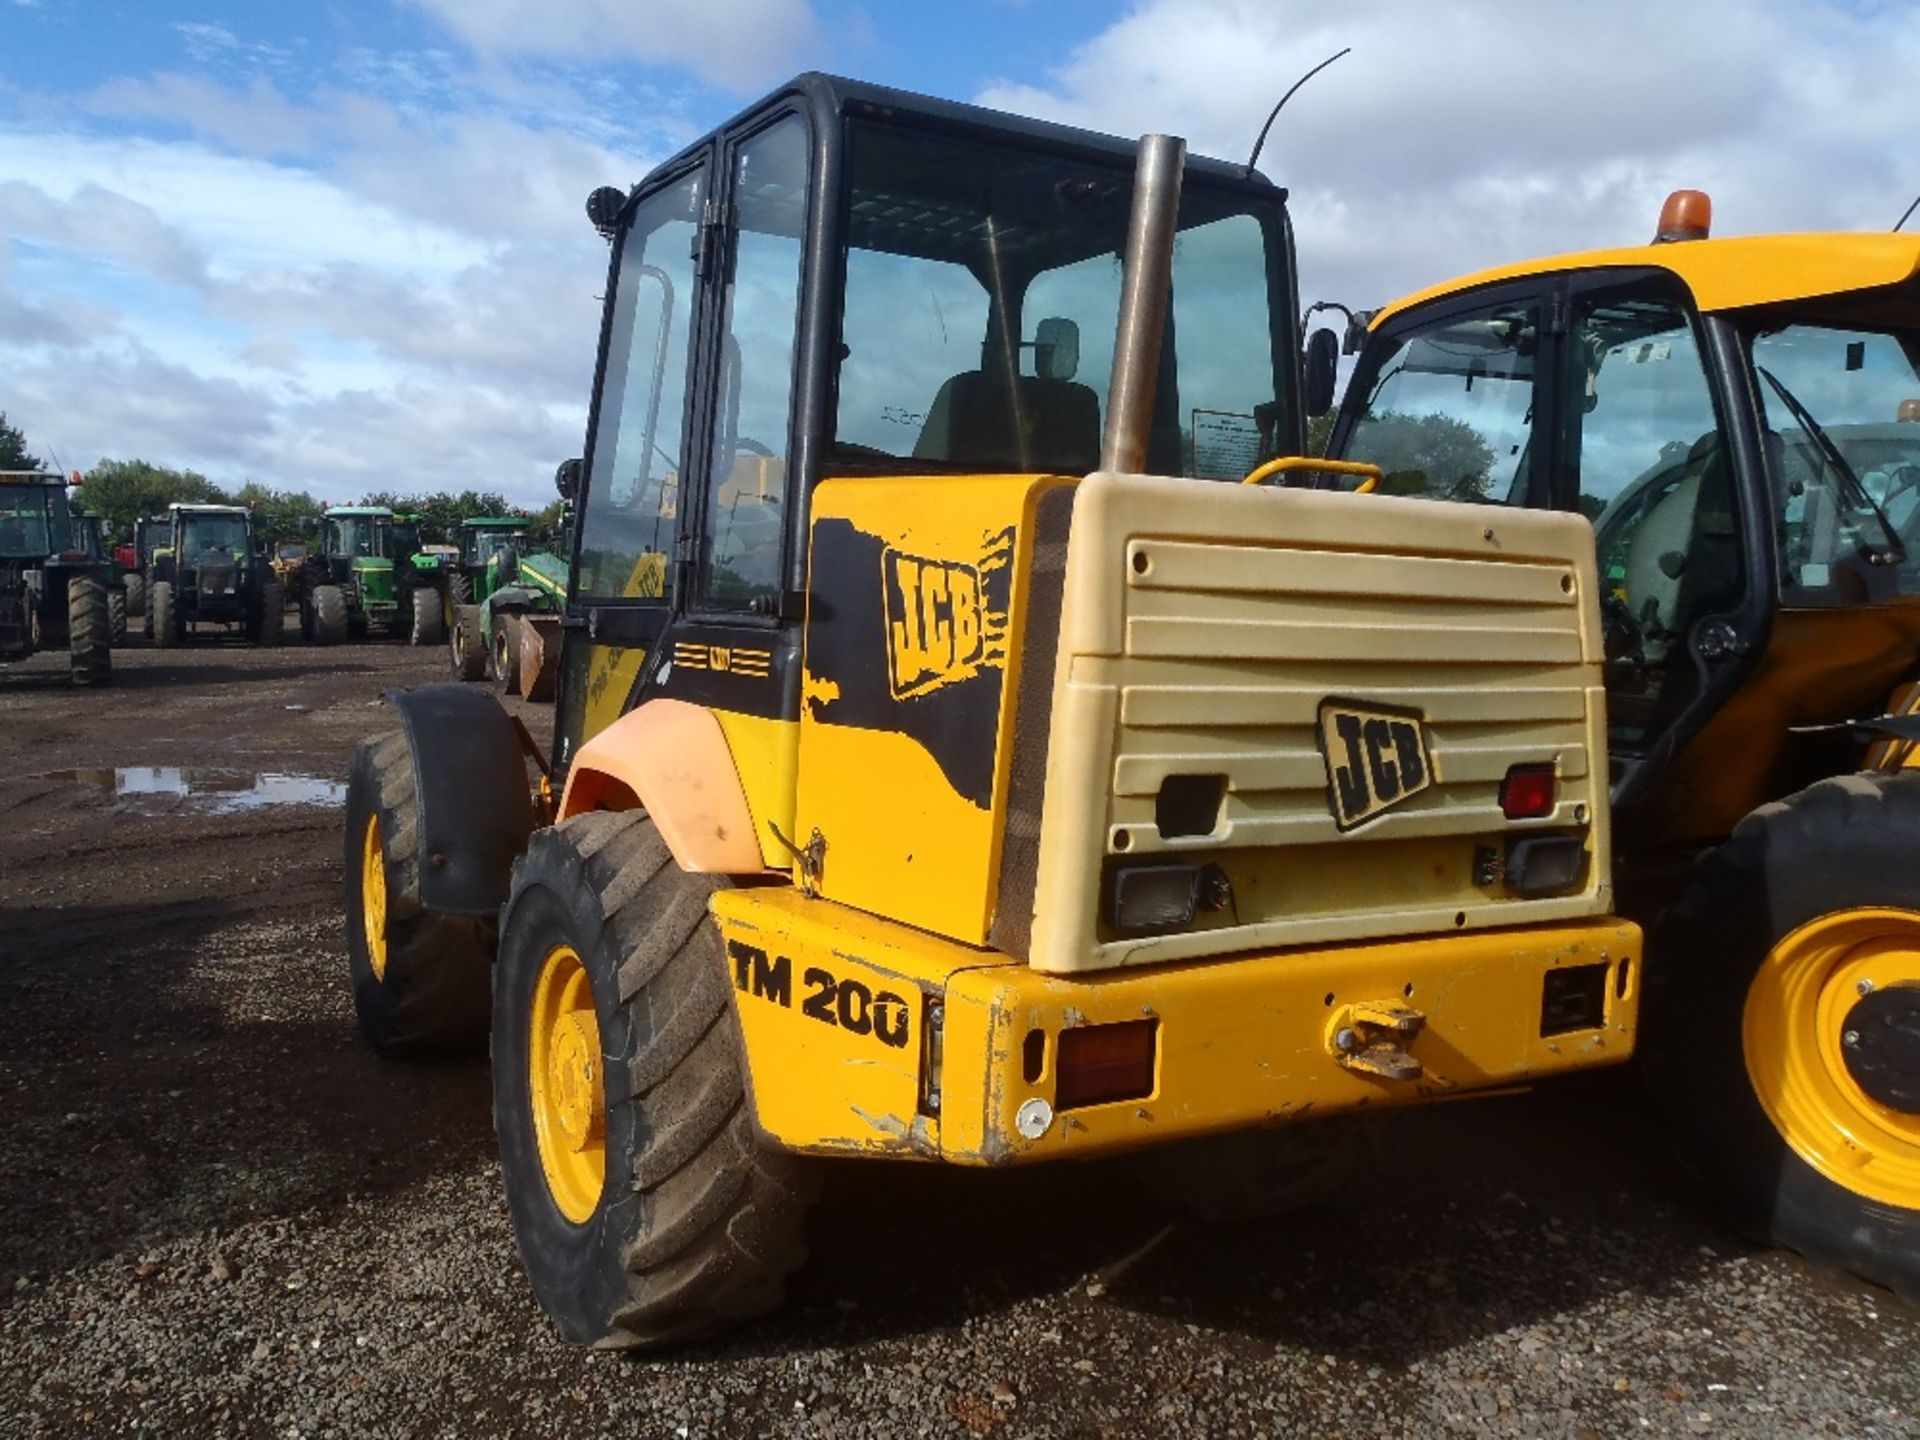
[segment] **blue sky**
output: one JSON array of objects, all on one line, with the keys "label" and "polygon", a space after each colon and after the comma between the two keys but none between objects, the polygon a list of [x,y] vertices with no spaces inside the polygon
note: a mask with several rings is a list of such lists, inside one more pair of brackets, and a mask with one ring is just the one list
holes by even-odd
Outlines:
[{"label": "blue sky", "polygon": [[157,0],[0,0],[0,409],[69,467],[127,455],[349,499],[368,489],[482,485],[541,502],[556,460],[580,449],[605,253],[581,219],[580,199],[596,183],[623,184],[787,74],[815,67],[1119,132],[1180,132],[1201,152],[1242,155],[1272,99],[1309,65],[1348,43],[1356,52],[1301,93],[1280,123],[1262,166],[1293,190],[1305,296],[1371,304],[1461,270],[1537,252],[1644,238],[1664,191],[1688,183],[1714,191],[1720,231],[1885,227],[1920,189],[1918,0],[1616,0],[1616,4],[1253,0],[982,0],[969,4],[868,0],[346,0],[213,6]]}]

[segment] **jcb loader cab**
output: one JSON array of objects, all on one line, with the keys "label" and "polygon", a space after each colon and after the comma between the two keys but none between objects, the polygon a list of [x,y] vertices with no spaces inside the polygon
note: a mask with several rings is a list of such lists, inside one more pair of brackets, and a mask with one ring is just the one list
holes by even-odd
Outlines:
[{"label": "jcb loader cab", "polygon": [[68,650],[73,684],[87,686],[108,683],[111,673],[110,564],[89,554],[69,500],[66,480],[58,474],[34,471],[0,471],[0,662],[22,660],[44,650]]},{"label": "jcb loader cab", "polygon": [[242,505],[176,504],[169,507],[170,522],[164,547],[154,550],[147,577],[146,614],[147,631],[157,648],[177,646],[198,627],[211,624],[242,635],[254,645],[273,646],[280,642],[284,616],[284,595],[271,565],[259,551],[252,512]]},{"label": "jcb loader cab", "polygon": [[1384,493],[1472,501],[1494,528],[1521,511],[1585,515],[1596,529],[1606,651],[1607,733],[1591,762],[1611,783],[1621,909],[1648,927],[1645,1068],[1741,1227],[1920,1297],[1920,772],[1920,371],[1920,236],[1815,234],[1707,239],[1705,196],[1684,191],[1670,199],[1656,244],[1534,260],[1448,282],[1377,315],[1335,429],[1331,454],[1382,469]]},{"label": "jcb loader cab", "polygon": [[394,696],[404,728],[361,747],[352,765],[346,836],[350,964],[361,1026],[390,1055],[491,1041],[497,1127],[515,1234],[536,1294],[570,1338],[650,1345],[714,1331],[771,1307],[803,1253],[803,1214],[823,1156],[1003,1165],[1158,1149],[1195,1171],[1203,1148],[1258,1131],[1279,1145],[1322,1118],[1453,1097],[1628,1057],[1638,1001],[1639,933],[1612,917],[1597,582],[1590,529],[1577,517],[1258,486],[1302,446],[1302,358],[1285,192],[1239,166],[899,92],[807,75],[588,212],[614,243],[567,599],[554,743],[545,755],[484,691],[443,684]]}]

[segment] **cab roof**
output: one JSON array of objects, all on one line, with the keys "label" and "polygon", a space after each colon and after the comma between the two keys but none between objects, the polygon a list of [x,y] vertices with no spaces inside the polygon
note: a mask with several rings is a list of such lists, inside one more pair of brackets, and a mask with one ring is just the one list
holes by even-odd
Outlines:
[{"label": "cab roof", "polygon": [[207,503],[190,503],[174,502],[169,505],[168,511],[183,515],[238,515],[245,516],[251,513],[243,506]]},{"label": "cab roof", "polygon": [[63,486],[67,483],[64,476],[48,471],[0,471],[0,484],[29,485],[59,485]]},{"label": "cab roof", "polygon": [[1727,237],[1577,252],[1499,266],[1458,277],[1394,301],[1375,316],[1370,327],[1376,329],[1399,313],[1435,299],[1502,282],[1574,270],[1628,268],[1665,269],[1688,287],[1701,311],[1714,312],[1892,286],[1920,275],[1920,234],[1835,232]]},{"label": "cab roof", "polygon": [[526,517],[498,516],[478,516],[466,518],[460,522],[463,527],[480,528],[525,528],[529,522]]},{"label": "cab roof", "polygon": [[331,507],[324,511],[324,518],[351,517],[393,518],[393,512],[389,508],[373,506],[341,506]]}]

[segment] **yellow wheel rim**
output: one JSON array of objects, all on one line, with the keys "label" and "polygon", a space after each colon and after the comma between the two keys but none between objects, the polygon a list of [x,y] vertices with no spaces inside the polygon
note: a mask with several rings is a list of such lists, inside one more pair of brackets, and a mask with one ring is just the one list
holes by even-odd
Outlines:
[{"label": "yellow wheel rim", "polygon": [[531,1107],[542,1170],[555,1205],[569,1221],[584,1224],[598,1206],[605,1183],[605,1107],[600,1038],[589,977],[574,948],[563,944],[549,952],[533,989],[528,1061]]},{"label": "yellow wheel rim", "polygon": [[362,917],[369,963],[375,978],[384,981],[387,959],[386,921],[387,917],[387,890],[383,843],[377,813],[369,816],[363,837]]},{"label": "yellow wheel rim", "polygon": [[1920,982],[1920,913],[1862,909],[1837,912],[1808,923],[1780,941],[1763,963],[1750,987],[1743,1015],[1743,1045],[1750,1084],[1776,1130],[1802,1159],[1830,1181],[1873,1201],[1909,1209],[1920,1209],[1920,1116],[1891,1109],[1867,1095],[1850,1072],[1845,1057],[1849,1013],[1863,996],[1890,985]]}]

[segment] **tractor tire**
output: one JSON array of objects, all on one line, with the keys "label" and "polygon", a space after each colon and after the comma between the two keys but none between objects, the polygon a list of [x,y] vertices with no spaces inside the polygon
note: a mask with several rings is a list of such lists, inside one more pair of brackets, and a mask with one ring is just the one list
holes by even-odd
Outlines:
[{"label": "tractor tire", "polygon": [[779,1305],[786,1277],[805,1260],[804,1216],[813,1196],[813,1169],[799,1158],[762,1148],[754,1132],[722,942],[706,903],[725,878],[680,870],[649,817],[632,812],[591,812],[536,831],[516,870],[502,920],[492,1031],[494,1119],[515,1240],[536,1296],[568,1340],[605,1348],[658,1347],[726,1330]]},{"label": "tractor tire", "polygon": [[109,592],[104,582],[95,577],[82,575],[69,579],[67,587],[70,670],[72,682],[80,686],[95,686],[107,683],[111,677]]},{"label": "tractor tire", "polygon": [[519,658],[520,644],[520,632],[514,616],[510,614],[495,614],[491,620],[491,636],[489,664],[496,687],[502,695],[518,695],[521,691]]},{"label": "tractor tire", "polygon": [[1716,1184],[1734,1227],[1893,1290],[1910,1304],[1920,1304],[1920,871],[1920,775],[1859,774],[1825,780],[1746,817],[1723,845],[1700,863],[1688,893],[1658,921],[1650,941],[1641,1049],[1643,1073],[1664,1108],[1679,1118],[1685,1152]]},{"label": "tractor tire", "polygon": [[472,603],[472,587],[470,577],[463,573],[456,571],[449,574],[447,584],[447,594],[450,605],[456,610],[460,607]]},{"label": "tractor tire", "polygon": [[320,585],[313,588],[311,599],[312,616],[311,627],[311,639],[314,644],[324,646],[345,643],[349,634],[349,618],[345,594],[338,585]]},{"label": "tractor tire", "polygon": [[413,589],[411,599],[411,627],[409,643],[415,646],[437,645],[444,640],[444,630],[441,598],[436,590],[424,587]]},{"label": "tractor tire", "polygon": [[128,630],[127,596],[125,590],[109,587],[107,593],[109,644],[114,647],[125,645]]},{"label": "tractor tire", "polygon": [[448,636],[453,676],[456,680],[466,682],[485,678],[488,660],[487,649],[480,632],[480,611],[478,606],[464,605],[456,606],[454,623]]},{"label": "tractor tire", "polygon": [[150,634],[155,648],[172,648],[180,642],[181,632],[175,609],[174,584],[166,581],[154,581],[148,599],[148,620]]},{"label": "tractor tire", "polygon": [[125,578],[126,587],[125,592],[128,615],[136,617],[144,617],[146,609],[146,583],[144,575],[130,571]]},{"label": "tractor tire", "polygon": [[251,637],[255,645],[262,647],[276,647],[280,645],[284,629],[285,609],[284,592],[276,579],[266,579],[260,583],[259,606]]},{"label": "tractor tire", "polygon": [[378,1053],[391,1059],[480,1052],[487,1036],[494,922],[425,911],[419,902],[420,826],[413,759],[406,734],[397,730],[360,744],[351,765],[346,807],[345,876],[349,966],[360,1031]]}]

